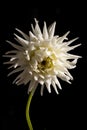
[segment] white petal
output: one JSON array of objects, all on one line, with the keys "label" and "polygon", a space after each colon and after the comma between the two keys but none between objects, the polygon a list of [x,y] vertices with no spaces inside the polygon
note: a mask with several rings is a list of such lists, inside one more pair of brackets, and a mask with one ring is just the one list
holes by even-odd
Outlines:
[{"label": "white petal", "polygon": [[37,41],[39,39],[30,31],[29,30],[30,41]]},{"label": "white petal", "polygon": [[38,84],[38,82],[34,80],[31,80],[31,81],[28,88],[28,95],[30,91],[31,92],[33,88],[36,88]]},{"label": "white petal", "polygon": [[57,87],[54,81],[53,80],[52,85],[56,93],[59,94],[57,88]]},{"label": "white petal", "polygon": [[68,70],[64,73],[69,76],[72,81],[73,79],[73,78],[71,74],[70,74]]},{"label": "white petal", "polygon": [[34,75],[34,80],[37,81],[38,80],[38,76],[36,75]]},{"label": "white petal", "polygon": [[13,57],[9,60],[11,61],[15,61],[13,60],[17,59],[17,57]]},{"label": "white petal", "polygon": [[20,30],[16,28],[16,29],[25,39],[29,41],[29,36],[25,34],[25,33]]},{"label": "white petal", "polygon": [[14,67],[14,66],[14,64],[9,67],[7,68],[10,69]]},{"label": "white petal", "polygon": [[28,43],[30,42],[22,38],[15,34],[14,34],[16,38],[14,39],[17,41],[23,46],[26,47],[26,45],[30,44]]},{"label": "white petal", "polygon": [[3,57],[9,57],[7,58],[11,57],[9,58],[14,57],[12,58],[16,59],[15,55],[3,55]]},{"label": "white petal", "polygon": [[70,77],[65,74],[62,72],[57,75],[61,78],[59,79],[61,79],[71,84],[70,80],[69,82],[70,78]]},{"label": "white petal", "polygon": [[73,60],[70,64],[74,65],[75,64],[76,64],[78,59],[74,59],[76,60]]},{"label": "white petal", "polygon": [[49,36],[49,38],[53,38],[55,30],[56,22],[53,23],[53,24],[49,26],[48,30]]},{"label": "white petal", "polygon": [[41,34],[42,35],[40,28],[38,24],[38,22],[35,17],[35,24],[36,22],[35,29],[35,33]]},{"label": "white petal", "polygon": [[28,50],[27,51],[26,49],[24,54],[26,55],[26,58],[29,62],[30,58]]},{"label": "white petal", "polygon": [[8,76],[9,76],[20,71],[24,70],[24,68],[20,67],[17,68],[9,73]]},{"label": "white petal", "polygon": [[44,84],[44,80],[42,80],[41,77],[38,81],[42,86]]},{"label": "white petal", "polygon": [[69,30],[67,33],[60,37],[58,37],[57,42],[57,43],[61,43],[66,39],[67,40],[68,39],[67,36],[70,32]]},{"label": "white petal", "polygon": [[[25,80],[29,79],[27,73],[27,69],[26,69],[22,72],[21,72],[13,82],[14,83],[16,83],[18,85],[25,84]],[[26,77],[26,78],[25,79],[25,77]]]},{"label": "white petal", "polygon": [[59,88],[60,89],[62,89],[61,85],[59,81],[55,75],[53,78],[53,80],[57,85]]},{"label": "white petal", "polygon": [[67,47],[69,45],[78,39],[78,38],[79,37],[75,38],[67,42],[66,43]]},{"label": "white petal", "polygon": [[22,79],[20,78],[19,80],[14,83],[19,86],[20,85],[24,84]]},{"label": "white petal", "polygon": [[17,68],[18,67],[18,63],[17,62],[14,66],[14,68]]},{"label": "white petal", "polygon": [[44,84],[41,86],[41,96],[43,96]]},{"label": "white petal", "polygon": [[69,61],[68,61],[64,63],[64,66],[68,69],[72,69],[76,67],[75,63],[74,65]]},{"label": "white petal", "polygon": [[21,72],[15,79],[13,82],[13,85],[16,81],[17,84],[17,81],[21,78],[22,74]]},{"label": "white petal", "polygon": [[80,56],[71,54],[67,53],[68,54],[64,57],[67,59],[77,59],[82,57]]},{"label": "white petal", "polygon": [[16,50],[11,50],[13,51],[9,51],[4,54],[15,54],[19,52]]},{"label": "white petal", "polygon": [[67,40],[68,38],[67,37],[70,32],[69,30],[68,32],[63,35],[62,38]]},{"label": "white petal", "polygon": [[32,71],[27,72],[31,75],[33,74]]},{"label": "white petal", "polygon": [[82,44],[78,44],[74,46],[70,46],[67,50],[68,51],[72,50],[80,46]]},{"label": "white petal", "polygon": [[46,22],[44,22],[43,33],[43,35],[44,39],[48,39],[48,32],[46,24]]},{"label": "white petal", "polygon": [[5,62],[2,64],[14,64],[14,61],[7,61],[9,62]]},{"label": "white petal", "polygon": [[35,28],[34,30],[33,24],[32,26],[31,24],[33,32],[35,35],[36,36],[41,40],[43,40],[42,34],[40,28],[38,24],[38,22],[35,17],[35,24],[36,22]]},{"label": "white petal", "polygon": [[45,79],[45,77],[41,74],[38,75],[43,79]]},{"label": "white petal", "polygon": [[[25,70],[19,74],[15,79],[13,82],[13,85],[15,82],[18,86],[20,84],[18,83],[23,84],[25,80],[25,78],[26,80],[28,76],[27,75],[26,70]],[[25,77],[26,74],[26,79]]]},{"label": "white petal", "polygon": [[6,41],[15,48],[20,51],[23,51],[23,47],[17,45],[9,41]]},{"label": "white petal", "polygon": [[45,83],[46,85],[46,87],[49,93],[51,93],[51,88],[50,87],[51,83],[51,79],[47,79]]}]

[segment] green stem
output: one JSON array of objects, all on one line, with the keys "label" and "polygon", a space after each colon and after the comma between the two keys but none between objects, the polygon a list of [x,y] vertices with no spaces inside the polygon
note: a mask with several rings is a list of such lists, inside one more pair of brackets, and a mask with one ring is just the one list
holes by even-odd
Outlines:
[{"label": "green stem", "polygon": [[32,123],[31,122],[29,113],[30,109],[29,110],[31,102],[33,95],[35,91],[35,89],[34,89],[30,92],[29,96],[26,107],[26,118],[29,129],[29,130],[33,130]]}]

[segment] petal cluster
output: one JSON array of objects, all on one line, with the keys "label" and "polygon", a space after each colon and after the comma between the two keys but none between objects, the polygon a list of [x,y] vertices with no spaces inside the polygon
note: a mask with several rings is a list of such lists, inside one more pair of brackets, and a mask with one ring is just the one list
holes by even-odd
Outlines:
[{"label": "petal cluster", "polygon": [[11,76],[10,75],[18,72],[18,77],[17,75],[16,79],[12,82],[15,83],[18,85],[25,84],[25,85],[29,83],[28,94],[31,90],[32,91],[33,88],[38,86],[38,84],[41,84],[41,95],[43,95],[44,86],[46,86],[47,89],[50,94],[51,92],[51,87],[52,85],[54,89],[57,94],[58,94],[58,91],[57,86],[60,90],[61,88],[61,84],[60,86],[59,78],[69,83],[71,83],[71,80],[73,80],[73,78],[69,71],[69,69],[72,69],[76,67],[77,59],[82,57],[74,54],[71,54],[70,51],[77,47],[81,45],[82,44],[79,44],[71,46],[71,43],[78,39],[79,38],[77,38],[70,40],[69,41],[67,37],[70,32],[68,31],[67,33],[60,37],[58,35],[54,35],[55,31],[56,22],[55,22],[47,28],[46,22],[44,22],[43,30],[41,31],[37,20],[35,18],[35,28],[31,23],[32,31],[29,31],[29,35],[25,34],[25,33],[18,29],[15,29],[22,35],[21,37],[15,34],[15,40],[19,43],[17,44],[13,43],[9,41],[6,41],[14,47],[14,50],[9,51],[3,56],[8,57],[11,59],[7,62],[4,63],[6,64],[10,64],[9,70],[11,68],[15,68],[7,75]]}]

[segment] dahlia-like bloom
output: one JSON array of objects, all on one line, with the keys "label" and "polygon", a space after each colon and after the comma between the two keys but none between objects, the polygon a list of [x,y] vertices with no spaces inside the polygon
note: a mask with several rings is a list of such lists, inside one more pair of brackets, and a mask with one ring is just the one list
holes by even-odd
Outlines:
[{"label": "dahlia-like bloom", "polygon": [[13,66],[14,70],[8,74],[10,75],[19,72],[21,72],[17,74],[19,74],[13,82],[14,83],[15,83],[18,85],[24,84],[25,85],[29,83],[28,93],[32,91],[33,88],[38,86],[38,84],[41,84],[41,95],[43,95],[43,90],[45,85],[49,93],[51,93],[51,86],[53,86],[53,87],[57,94],[58,94],[58,91],[57,86],[60,90],[61,88],[61,84],[60,86],[59,78],[69,83],[72,83],[69,81],[74,79],[73,78],[71,74],[70,74],[68,70],[71,69],[75,68],[76,66],[77,61],[81,56],[70,54],[69,51],[70,51],[77,47],[81,45],[81,44],[70,46],[71,43],[78,39],[78,38],[68,41],[67,35],[71,32],[68,31],[67,33],[60,37],[58,35],[54,36],[56,22],[55,22],[47,28],[46,23],[47,22],[44,22],[43,31],[42,33],[41,30],[39,26],[38,22],[35,18],[35,29],[33,25],[31,25],[32,29],[32,33],[30,30],[29,32],[29,36],[24,33],[18,29],[15,29],[23,36],[21,37],[17,36],[19,35],[14,34],[15,36],[15,40],[20,44],[18,45],[16,44],[8,41],[8,43],[12,45],[15,49],[16,50],[8,51],[5,55],[5,57],[10,57],[10,61],[6,62],[6,64],[10,64],[12,65],[8,68],[12,68]]}]

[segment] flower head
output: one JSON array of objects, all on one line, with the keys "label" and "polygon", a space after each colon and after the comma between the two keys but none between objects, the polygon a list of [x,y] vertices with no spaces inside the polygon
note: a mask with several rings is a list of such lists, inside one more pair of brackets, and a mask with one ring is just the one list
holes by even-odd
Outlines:
[{"label": "flower head", "polygon": [[77,60],[82,56],[80,56],[68,53],[70,51],[77,47],[81,45],[81,44],[70,46],[70,44],[76,40],[78,39],[76,37],[75,39],[68,41],[67,35],[71,32],[68,32],[62,36],[60,38],[57,34],[56,36],[54,35],[56,22],[55,22],[47,28],[46,22],[44,22],[43,31],[42,33],[41,30],[39,26],[38,22],[35,18],[35,27],[32,25],[31,24],[32,30],[32,31],[33,32],[29,31],[29,36],[24,33],[18,29],[15,29],[23,36],[21,37],[15,34],[15,40],[20,44],[18,45],[9,41],[7,42],[10,44],[15,48],[15,50],[9,51],[5,54],[6,57],[10,57],[10,61],[6,62],[6,64],[10,64],[12,65],[8,68],[12,68],[13,66],[14,70],[8,74],[10,75],[19,72],[21,72],[19,74],[13,82],[14,83],[15,83],[18,85],[25,84],[29,83],[28,94],[31,90],[32,91],[33,88],[38,86],[38,83],[41,84],[41,95],[43,95],[43,90],[45,85],[49,93],[51,93],[51,86],[53,86],[53,87],[57,94],[58,94],[58,90],[57,88],[58,86],[61,90],[61,84],[60,86],[59,78],[69,83],[72,83],[69,81],[74,79],[73,78],[71,74],[69,73],[69,69],[72,69],[76,67]]}]

